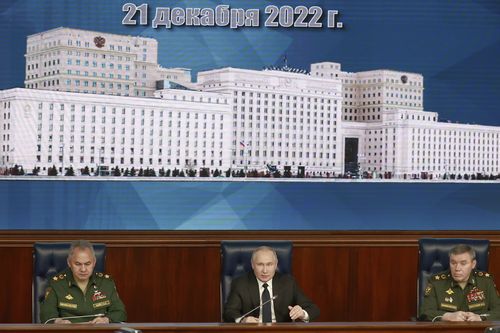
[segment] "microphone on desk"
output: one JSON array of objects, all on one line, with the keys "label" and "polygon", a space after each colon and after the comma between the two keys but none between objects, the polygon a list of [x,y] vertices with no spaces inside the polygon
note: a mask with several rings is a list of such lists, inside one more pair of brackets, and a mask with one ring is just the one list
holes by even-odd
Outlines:
[{"label": "microphone on desk", "polygon": [[62,319],[64,320],[69,319],[88,318],[102,317],[105,316],[104,314],[100,313],[98,314],[86,315],[76,316],[58,317],[51,318],[44,322],[44,324],[46,324],[57,319]]},{"label": "microphone on desk", "polygon": [[274,300],[278,297],[278,295],[274,295],[273,297],[251,310],[246,313],[238,318],[236,320],[237,323],[240,323],[242,319],[243,319],[250,314],[256,310],[261,308],[266,304]]}]

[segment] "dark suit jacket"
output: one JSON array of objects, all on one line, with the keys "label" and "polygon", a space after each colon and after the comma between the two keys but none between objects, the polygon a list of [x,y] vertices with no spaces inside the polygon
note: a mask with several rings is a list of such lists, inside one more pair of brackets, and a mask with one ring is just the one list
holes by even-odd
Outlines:
[{"label": "dark suit jacket", "polygon": [[[300,305],[309,315],[309,320],[311,321],[318,317],[320,312],[318,307],[308,298],[304,294],[296,283],[292,276],[276,273],[272,281],[273,296],[279,296],[273,301],[274,305],[274,310],[277,322],[290,322],[288,306]],[[231,290],[226,304],[225,304],[223,317],[225,322],[233,322],[242,315],[260,305],[260,297],[257,280],[253,271],[245,275],[239,277],[232,282],[231,286]],[[249,316],[259,317],[260,308],[251,313]]]}]

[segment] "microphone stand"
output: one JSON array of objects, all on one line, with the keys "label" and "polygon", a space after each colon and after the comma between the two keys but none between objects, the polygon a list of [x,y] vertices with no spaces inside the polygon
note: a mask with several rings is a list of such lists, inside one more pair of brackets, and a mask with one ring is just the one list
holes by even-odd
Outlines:
[{"label": "microphone stand", "polygon": [[261,304],[238,318],[236,318],[236,322],[238,322],[238,323],[247,316],[256,310],[261,308],[266,304],[274,300],[278,297],[278,295],[274,295],[273,297],[266,301]]}]

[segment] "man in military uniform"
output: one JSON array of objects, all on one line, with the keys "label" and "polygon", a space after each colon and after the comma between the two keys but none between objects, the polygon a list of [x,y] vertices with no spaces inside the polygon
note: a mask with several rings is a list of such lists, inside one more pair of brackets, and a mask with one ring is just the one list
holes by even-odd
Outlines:
[{"label": "man in military uniform", "polygon": [[126,313],[125,308],[117,293],[114,281],[106,274],[93,272],[96,262],[96,258],[92,244],[86,241],[74,241],[71,246],[67,261],[69,267],[52,278],[46,290],[44,299],[40,308],[40,319],[42,323],[54,323],[58,324],[82,322],[99,323],[121,322],[126,320]]},{"label": "man in military uniform", "polygon": [[452,248],[449,253],[450,265],[449,270],[431,276],[426,286],[424,299],[420,309],[420,320],[425,320],[434,321],[438,320],[447,321],[470,321],[493,320],[500,320],[500,299],[492,276],[488,273],[474,270],[476,266],[475,251],[468,245],[460,244]]}]

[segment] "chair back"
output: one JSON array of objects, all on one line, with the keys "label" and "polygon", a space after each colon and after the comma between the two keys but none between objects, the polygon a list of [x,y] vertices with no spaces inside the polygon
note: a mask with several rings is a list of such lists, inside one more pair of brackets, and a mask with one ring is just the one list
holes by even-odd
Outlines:
[{"label": "chair back", "polygon": [[277,271],[283,274],[291,274],[292,268],[292,251],[293,243],[290,241],[282,241],[270,240],[266,241],[256,240],[245,240],[241,241],[221,241],[221,279],[220,283],[221,305],[221,316],[222,318],[223,308],[226,302],[230,292],[232,280],[239,276],[247,273],[252,270],[251,263],[251,257],[254,250],[261,246],[268,246],[272,248],[276,251],[278,259],[278,266]]}]

